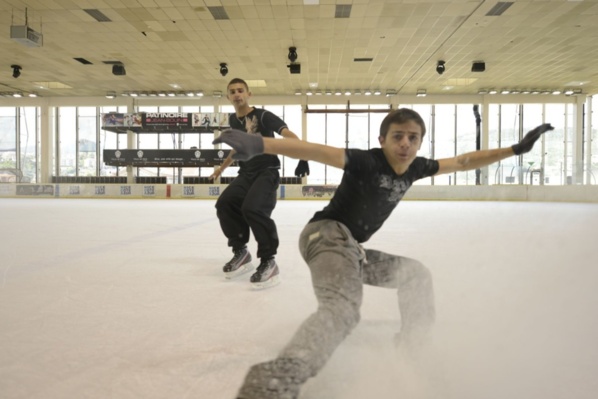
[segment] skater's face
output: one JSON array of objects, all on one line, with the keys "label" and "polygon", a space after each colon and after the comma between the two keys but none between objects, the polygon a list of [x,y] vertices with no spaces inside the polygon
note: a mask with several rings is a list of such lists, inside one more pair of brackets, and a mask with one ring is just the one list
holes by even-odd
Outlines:
[{"label": "skater's face", "polygon": [[379,138],[380,145],[386,158],[397,174],[402,174],[406,171],[417,155],[417,151],[420,149],[422,142],[422,131],[421,126],[414,121],[410,120],[403,123],[391,123],[385,137],[381,136]]},{"label": "skater's face", "polygon": [[251,93],[245,85],[241,83],[233,83],[228,86],[227,97],[236,109],[240,109],[244,107],[248,106],[248,100],[251,95]]}]

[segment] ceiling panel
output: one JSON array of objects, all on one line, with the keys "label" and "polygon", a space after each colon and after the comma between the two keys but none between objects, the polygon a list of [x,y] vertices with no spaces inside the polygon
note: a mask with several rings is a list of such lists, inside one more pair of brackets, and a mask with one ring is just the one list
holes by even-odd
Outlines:
[{"label": "ceiling panel", "polygon": [[[166,91],[178,84],[181,90],[222,91],[232,77],[266,81],[266,87],[254,89],[257,94],[286,95],[315,86],[322,90],[396,90],[402,94],[414,94],[419,89],[426,89],[428,93],[472,94],[488,88],[543,89],[562,89],[571,85],[589,94],[598,93],[598,0],[516,0],[501,16],[486,16],[497,1],[452,0],[419,1],[413,0],[320,0],[318,5],[305,5],[303,0],[88,0],[0,1],[0,84],[0,92],[35,91],[44,96],[102,96],[107,91]],[[10,38],[10,25],[25,25],[26,9],[28,27],[43,34],[43,47],[29,47]],[[289,46],[296,46],[302,73],[291,75],[287,56]],[[111,66],[102,61],[122,61],[126,70],[126,76],[113,76]],[[338,4],[352,5],[350,18],[333,18]],[[231,20],[215,20],[207,7],[223,7]],[[96,9],[110,18],[112,22],[97,22],[84,9]],[[71,88],[41,89],[34,82],[58,82]],[[485,72],[471,72],[471,63],[485,61]],[[445,60],[446,70],[442,76],[435,72],[438,60]],[[220,62],[228,63],[229,74],[223,78],[218,71]],[[12,78],[12,64],[21,65],[21,77]],[[93,64],[84,65],[73,58],[84,58]],[[355,62],[354,58],[374,58],[369,62]]]}]

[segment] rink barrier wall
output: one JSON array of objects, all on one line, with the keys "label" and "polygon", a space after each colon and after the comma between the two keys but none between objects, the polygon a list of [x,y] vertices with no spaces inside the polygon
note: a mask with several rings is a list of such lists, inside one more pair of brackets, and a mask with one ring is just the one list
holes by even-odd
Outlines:
[{"label": "rink barrier wall", "polygon": [[[167,199],[216,199],[228,185],[221,184],[75,184],[0,184],[0,198],[111,198],[124,199],[128,198]],[[558,186],[508,185],[480,186],[421,186],[417,185],[410,188],[403,200],[501,201],[564,202],[598,203],[598,186],[576,185]],[[293,185],[281,185],[278,191],[278,199],[301,200],[330,200],[337,186],[321,185]]]}]

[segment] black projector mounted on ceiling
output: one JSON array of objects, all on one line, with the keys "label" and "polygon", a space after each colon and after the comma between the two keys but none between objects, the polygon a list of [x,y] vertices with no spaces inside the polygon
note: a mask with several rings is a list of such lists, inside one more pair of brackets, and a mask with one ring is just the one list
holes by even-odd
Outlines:
[{"label": "black projector mounted on ceiling", "polygon": [[112,65],[112,71],[113,75],[119,76],[123,76],[126,75],[126,71],[123,62],[115,60],[110,60],[112,61],[103,61],[104,64]]},{"label": "black projector mounted on ceiling", "polygon": [[298,63],[290,63],[292,64],[288,65],[291,74],[300,74],[301,72],[301,65]]},{"label": "black projector mounted on ceiling", "polygon": [[471,72],[484,72],[485,70],[485,62],[481,61],[477,61],[472,64]]},{"label": "black projector mounted on ceiling", "polygon": [[115,64],[114,66],[113,64],[112,71],[113,75],[119,76],[123,76],[126,75],[126,71],[123,64]]}]

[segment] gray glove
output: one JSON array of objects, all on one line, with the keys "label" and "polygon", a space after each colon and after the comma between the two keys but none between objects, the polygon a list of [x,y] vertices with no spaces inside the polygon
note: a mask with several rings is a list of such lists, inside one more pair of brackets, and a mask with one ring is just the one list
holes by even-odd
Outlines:
[{"label": "gray glove", "polygon": [[541,125],[530,131],[529,131],[519,143],[513,145],[512,148],[515,154],[518,155],[531,151],[535,143],[543,133],[550,130],[554,130],[554,127],[547,123]]},{"label": "gray glove", "polygon": [[234,129],[225,130],[217,139],[213,140],[213,144],[225,143],[232,147],[235,151],[232,158],[236,160],[245,161],[250,159],[257,155],[263,154],[264,148],[263,137],[260,135],[250,134],[240,130]]}]

